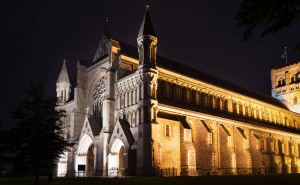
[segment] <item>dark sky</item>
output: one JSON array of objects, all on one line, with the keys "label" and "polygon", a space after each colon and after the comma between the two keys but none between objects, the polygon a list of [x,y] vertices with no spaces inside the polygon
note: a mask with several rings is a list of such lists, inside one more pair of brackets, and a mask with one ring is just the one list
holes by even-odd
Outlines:
[{"label": "dark sky", "polygon": [[[75,84],[76,64],[78,59],[83,59],[90,62],[93,58],[104,29],[104,17],[109,16],[109,32],[112,37],[136,46],[136,37],[144,14],[146,1],[140,0],[40,0],[11,0],[0,3],[0,55],[1,65],[0,69],[1,93],[0,119],[4,128],[10,128],[13,122],[9,114],[19,102],[25,98],[25,90],[31,82],[43,82],[50,94],[55,94],[55,85],[64,57],[67,61],[67,66],[73,88]],[[283,65],[284,61],[280,57],[284,45],[288,47],[289,62],[294,62],[298,60],[298,53],[292,49],[299,40],[299,24],[284,30],[278,34],[261,38],[257,34],[246,42],[242,42],[242,36],[244,29],[235,27],[236,22],[234,18],[240,6],[241,0],[212,1],[202,0],[150,0],[150,12],[152,20],[158,39],[158,53],[163,56],[194,67],[233,82],[270,95],[270,69],[275,66]]]}]

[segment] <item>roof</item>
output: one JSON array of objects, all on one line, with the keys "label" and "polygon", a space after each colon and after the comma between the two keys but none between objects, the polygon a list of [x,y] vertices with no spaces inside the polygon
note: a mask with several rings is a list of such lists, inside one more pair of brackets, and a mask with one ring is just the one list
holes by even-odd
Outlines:
[{"label": "roof", "polygon": [[[157,66],[176,73],[213,85],[220,87],[224,89],[232,91],[252,98],[283,108],[288,110],[288,109],[284,103],[279,100],[272,97],[264,94],[236,84],[204,72],[198,69],[180,63],[166,58],[158,55],[157,58]],[[120,41],[119,41],[121,49],[121,53],[126,56],[138,59],[138,49],[135,47]]]},{"label": "roof", "polygon": [[208,126],[204,120],[200,120],[207,131],[207,132],[211,133],[212,132],[210,128]]},{"label": "roof", "polygon": [[153,26],[150,16],[149,11],[149,5],[146,5],[146,9],[145,13],[140,29],[137,37],[139,38],[140,37],[144,35],[151,35],[156,37],[156,36]]},{"label": "roof", "polygon": [[100,134],[101,128],[100,126],[94,118],[90,117],[88,119],[91,129],[92,132],[94,136],[96,136]]},{"label": "roof", "polygon": [[70,84],[70,83],[67,70],[66,65],[66,60],[64,60],[63,65],[58,78],[57,83],[66,83]]},{"label": "roof", "polygon": [[79,59],[78,62],[80,65],[87,67],[88,65],[87,61]]},{"label": "roof", "polygon": [[186,117],[184,116],[179,115],[175,114],[172,114],[164,112],[159,111],[157,116],[160,118],[168,119],[170,120],[179,121],[183,127],[183,128],[187,129],[191,129],[189,125],[186,120]]},{"label": "roof", "polygon": [[130,125],[128,121],[124,119],[119,119],[119,122],[125,135],[127,139],[129,144],[132,144],[134,142],[134,138],[131,131],[130,130]]}]

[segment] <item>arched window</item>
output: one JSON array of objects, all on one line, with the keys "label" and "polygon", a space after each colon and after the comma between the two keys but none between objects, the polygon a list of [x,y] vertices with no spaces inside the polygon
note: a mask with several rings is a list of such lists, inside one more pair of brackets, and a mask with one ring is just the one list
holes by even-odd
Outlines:
[{"label": "arched window", "polygon": [[174,92],[175,96],[174,98],[177,100],[180,100],[180,93],[181,89],[180,86],[175,84],[174,86],[175,88]]},{"label": "arched window", "polygon": [[201,92],[197,91],[195,92],[196,98],[196,103],[197,105],[201,105],[201,100],[202,96],[201,98]]},{"label": "arched window", "polygon": [[258,107],[256,107],[256,119],[260,119],[260,112]]},{"label": "arched window", "polygon": [[192,102],[191,101],[191,89],[189,88],[185,88],[186,93],[185,94],[185,98],[188,103]]},{"label": "arched window", "polygon": [[172,99],[176,99],[177,94],[176,91],[176,85],[172,83],[170,86],[171,97]]},{"label": "arched window", "polygon": [[190,92],[190,101],[192,104],[196,104],[196,91],[193,89],[191,89]]},{"label": "arched window", "polygon": [[215,97],[215,107],[216,109],[220,109],[221,108],[220,105],[221,105],[220,101],[221,101],[219,97]]},{"label": "arched window", "polygon": [[279,116],[277,112],[276,114],[276,123],[279,124],[280,122]]},{"label": "arched window", "polygon": [[165,129],[165,133],[166,137],[170,137],[170,126],[168,125],[166,125]]},{"label": "arched window", "polygon": [[166,90],[165,94],[165,97],[170,97],[170,82],[165,82],[165,87],[166,85],[165,92]]},{"label": "arched window", "polygon": [[232,107],[232,112],[236,114],[237,112],[237,103],[234,101],[233,100]]},{"label": "arched window", "polygon": [[161,80],[158,80],[158,97],[164,97],[165,91],[165,82]]},{"label": "arched window", "polygon": [[261,119],[264,120],[265,120],[265,115],[264,108],[261,108]]},{"label": "arched window", "polygon": [[295,80],[298,82],[300,79],[300,73],[297,73],[295,76]]},{"label": "arched window", "polygon": [[222,107],[224,111],[228,111],[228,100],[227,99],[223,99],[223,107]]},{"label": "arched window", "polygon": [[278,80],[277,82],[277,86],[280,87],[281,85],[281,80]]},{"label": "arched window", "polygon": [[253,107],[250,107],[251,115],[251,117],[255,118],[254,117],[254,111]]},{"label": "arched window", "polygon": [[208,97],[206,93],[201,93],[201,105],[203,106],[207,106],[207,101]]},{"label": "arched window", "polygon": [[213,106],[213,97],[214,96],[210,95],[208,97],[208,106],[212,108]]},{"label": "arched window", "polygon": [[294,83],[295,81],[295,77],[293,77],[295,76],[291,77],[291,83]]},{"label": "arched window", "polygon": [[243,115],[243,106],[240,102],[239,104],[239,114],[242,115]]},{"label": "arched window", "polygon": [[290,126],[289,121],[289,120],[286,116],[285,119],[285,124],[288,128]]},{"label": "arched window", "polygon": [[186,101],[187,93],[187,89],[186,88],[182,86],[183,87],[180,87],[181,90],[180,95],[180,97],[181,95],[180,100],[184,102]]},{"label": "arched window", "polygon": [[294,100],[294,104],[298,104],[297,97],[295,95]]},{"label": "arched window", "polygon": [[287,84],[286,83],[285,79],[282,79],[281,83],[283,86]]},{"label": "arched window", "polygon": [[280,77],[277,82],[278,83],[278,87],[286,85],[286,82],[284,78]]},{"label": "arched window", "polygon": [[245,108],[245,116],[249,116],[249,109],[246,105]]}]

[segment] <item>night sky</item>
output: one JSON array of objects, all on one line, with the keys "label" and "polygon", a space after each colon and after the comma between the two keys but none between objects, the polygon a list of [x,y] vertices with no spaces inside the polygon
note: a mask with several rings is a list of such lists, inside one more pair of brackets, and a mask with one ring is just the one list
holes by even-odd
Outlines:
[{"label": "night sky", "polygon": [[[0,118],[3,128],[9,128],[13,125],[13,121],[10,117],[10,113],[19,102],[25,98],[25,90],[31,82],[41,82],[45,84],[47,90],[50,94],[55,95],[55,84],[62,65],[63,59],[66,59],[70,80],[74,88],[76,80],[76,65],[79,58],[90,62],[93,58],[104,30],[104,20],[105,16],[109,17],[108,29],[111,37],[136,46],[136,37],[144,14],[146,1],[140,0],[47,0],[12,0],[10,1],[0,2],[0,57],[1,62],[0,73],[1,86],[0,95],[1,99]],[[288,57],[290,63],[298,61],[299,52],[292,50],[300,40],[299,35],[300,24],[296,24],[275,35],[266,36],[262,38],[257,34],[245,42],[242,41],[243,27],[235,28],[236,22],[234,18],[240,6],[241,0],[212,1],[202,0],[150,0],[150,12],[152,20],[158,39],[158,54],[165,57],[194,67],[206,72],[266,94],[270,94],[270,69],[275,66],[282,66],[285,61],[279,58],[285,46],[288,46]]]}]

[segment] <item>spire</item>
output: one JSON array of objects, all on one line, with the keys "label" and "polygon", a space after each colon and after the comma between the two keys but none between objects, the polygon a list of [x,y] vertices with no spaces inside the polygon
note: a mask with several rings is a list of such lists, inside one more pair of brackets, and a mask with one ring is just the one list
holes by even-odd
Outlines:
[{"label": "spire", "polygon": [[97,62],[100,59],[109,55],[110,53],[110,36],[108,32],[107,25],[108,27],[108,19],[109,18],[105,17],[104,22],[104,32],[101,39],[97,50],[94,57],[93,62]]},{"label": "spire", "polygon": [[150,16],[149,11],[150,6],[147,3],[146,8],[146,10],[145,15],[143,20],[138,34],[138,38],[145,35],[150,35],[156,37],[156,36],[152,23]]},{"label": "spire", "polygon": [[110,37],[108,31],[108,23],[109,21],[107,16],[106,15],[104,22],[104,36],[106,36],[109,40]]},{"label": "spire", "polygon": [[57,93],[58,103],[62,103],[63,104],[67,102],[69,100],[71,91],[71,85],[69,79],[67,70],[66,65],[66,61],[64,58],[64,62],[60,73],[56,84],[56,91]]},{"label": "spire", "polygon": [[66,83],[70,84],[70,83],[67,70],[66,65],[66,60],[64,59],[63,65],[58,78],[57,83]]}]

